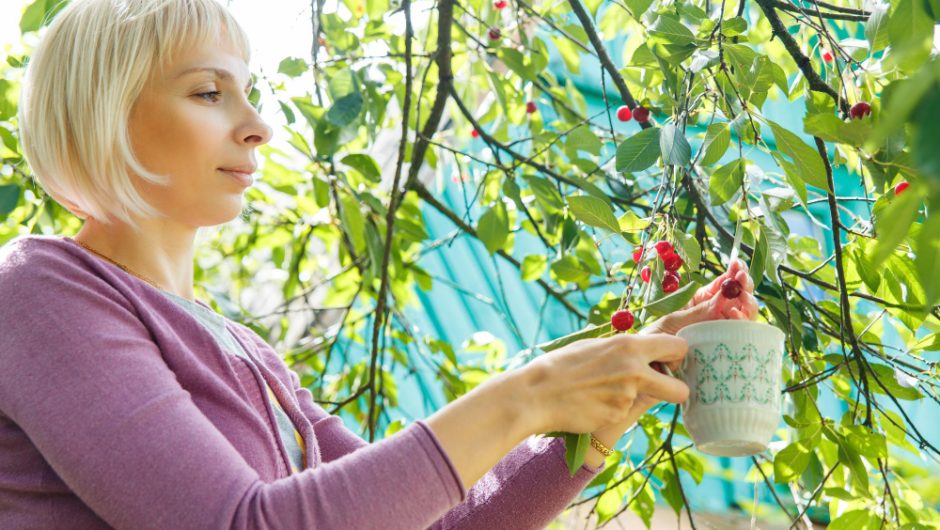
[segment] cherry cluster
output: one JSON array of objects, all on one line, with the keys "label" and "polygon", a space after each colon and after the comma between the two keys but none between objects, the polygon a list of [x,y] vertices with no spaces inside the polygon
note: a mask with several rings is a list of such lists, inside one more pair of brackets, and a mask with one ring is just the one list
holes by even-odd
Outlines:
[{"label": "cherry cluster", "polygon": [[[662,280],[661,287],[665,293],[671,293],[677,290],[681,283],[681,275],[676,271],[684,265],[681,257],[676,253],[672,244],[667,241],[663,240],[656,243],[654,246],[659,257],[662,261],[666,272]],[[651,279],[652,271],[649,266],[644,266],[641,270],[640,275],[644,282],[649,283]],[[635,250],[632,255],[634,263],[639,264],[643,257],[644,248],[640,247]]]}]

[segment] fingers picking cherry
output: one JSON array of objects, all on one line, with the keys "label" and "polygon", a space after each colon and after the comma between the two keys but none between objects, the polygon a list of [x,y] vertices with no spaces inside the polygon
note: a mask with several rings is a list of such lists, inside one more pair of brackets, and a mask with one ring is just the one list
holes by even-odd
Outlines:
[{"label": "fingers picking cherry", "polygon": [[624,105],[625,106],[620,106],[617,110],[616,114],[619,121],[624,122],[628,121],[633,117],[633,113],[629,107]]},{"label": "fingers picking cherry", "polygon": [[852,119],[861,119],[866,116],[871,114],[871,107],[869,103],[863,101],[855,104],[850,108],[849,114]]},{"label": "fingers picking cherry", "polygon": [[667,255],[663,257],[664,266],[667,271],[676,271],[682,266],[683,262],[680,256],[674,253]]},{"label": "fingers picking cherry", "polygon": [[644,123],[648,121],[650,116],[650,110],[642,106],[640,106],[633,109],[632,113],[634,118],[640,123]]},{"label": "fingers picking cherry", "polygon": [[612,315],[611,320],[612,327],[618,331],[625,331],[631,329],[635,321],[634,315],[629,310],[618,310]]},{"label": "fingers picking cherry", "polygon": [[642,278],[644,282],[649,283],[651,278],[651,271],[650,267],[646,266],[641,271],[641,278]]},{"label": "fingers picking cherry", "polygon": [[721,283],[721,289],[722,295],[726,298],[730,299],[734,299],[739,297],[742,291],[742,287],[740,283],[735,279],[730,279],[730,278]]},{"label": "fingers picking cherry", "polygon": [[902,181],[895,186],[894,191],[895,195],[899,195],[903,192],[909,187],[909,183],[906,181]]}]

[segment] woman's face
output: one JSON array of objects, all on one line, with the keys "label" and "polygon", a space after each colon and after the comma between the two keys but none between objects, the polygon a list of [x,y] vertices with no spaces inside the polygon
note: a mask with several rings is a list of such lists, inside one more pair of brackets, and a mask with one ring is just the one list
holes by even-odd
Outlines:
[{"label": "woman's face", "polygon": [[213,45],[205,45],[188,50],[166,66],[163,76],[155,72],[132,109],[129,125],[132,144],[138,159],[151,172],[167,176],[172,184],[163,186],[135,177],[135,181],[144,197],[171,220],[193,229],[225,223],[238,215],[242,206],[242,194],[249,185],[221,169],[238,169],[249,171],[256,166],[255,149],[271,140],[272,131],[248,101],[250,77],[247,65],[237,50],[224,42]]}]

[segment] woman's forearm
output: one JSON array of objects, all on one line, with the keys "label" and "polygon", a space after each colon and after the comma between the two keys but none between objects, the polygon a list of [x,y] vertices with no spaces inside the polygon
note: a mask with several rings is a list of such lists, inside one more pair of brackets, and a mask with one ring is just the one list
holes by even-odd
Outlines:
[{"label": "woman's forearm", "polygon": [[468,489],[512,449],[528,436],[537,432],[537,420],[531,406],[535,404],[528,394],[527,375],[524,370],[500,373],[449,404],[425,420],[425,424],[432,430],[458,472],[464,487]]}]

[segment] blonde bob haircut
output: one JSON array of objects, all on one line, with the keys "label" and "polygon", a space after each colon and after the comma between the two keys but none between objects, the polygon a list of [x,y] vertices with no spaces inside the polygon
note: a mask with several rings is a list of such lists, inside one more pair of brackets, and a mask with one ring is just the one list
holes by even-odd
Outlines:
[{"label": "blonde bob haircut", "polygon": [[139,231],[136,220],[159,217],[164,215],[144,199],[132,182],[132,173],[156,184],[169,185],[169,178],[146,170],[133,153],[128,124],[132,108],[151,75],[163,75],[163,69],[179,52],[227,38],[249,63],[250,48],[247,36],[228,10],[216,0],[74,0],[55,16],[27,65],[18,115],[21,144],[36,180],[47,194],[82,219],[92,219],[109,224],[116,218]]}]

